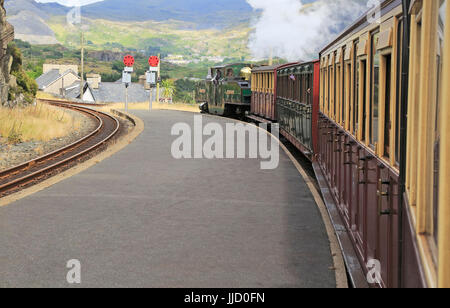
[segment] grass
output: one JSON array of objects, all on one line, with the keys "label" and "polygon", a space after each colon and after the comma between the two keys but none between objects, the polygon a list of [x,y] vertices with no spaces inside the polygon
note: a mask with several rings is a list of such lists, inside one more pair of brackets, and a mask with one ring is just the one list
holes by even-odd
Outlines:
[{"label": "grass", "polygon": [[73,117],[64,110],[45,104],[39,103],[34,106],[30,106],[25,108],[16,108],[12,109],[0,107],[0,137],[10,144],[15,144],[32,141],[48,141],[57,138],[65,137],[69,131],[81,129],[81,121]]},{"label": "grass", "polygon": [[66,101],[68,100],[61,98],[57,97],[50,93],[46,93],[41,91],[38,91],[36,95],[36,98],[39,99],[56,99]]}]

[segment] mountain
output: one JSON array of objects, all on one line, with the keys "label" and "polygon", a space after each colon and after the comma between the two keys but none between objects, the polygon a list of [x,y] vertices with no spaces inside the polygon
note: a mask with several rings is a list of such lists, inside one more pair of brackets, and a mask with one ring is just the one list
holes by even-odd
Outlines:
[{"label": "mountain", "polygon": [[8,20],[15,28],[15,38],[23,40],[33,44],[54,44],[58,43],[58,42],[53,31],[46,23],[45,19],[45,15],[42,17],[38,14],[32,11],[24,10],[26,11],[21,11],[17,14],[8,18]]},{"label": "mountain", "polygon": [[[163,21],[174,20],[193,23],[199,28],[222,28],[244,22],[250,20],[253,10],[249,4],[244,0],[136,0],[130,1],[116,0],[106,0],[88,5],[82,7],[82,16],[94,19],[105,19],[115,21]],[[33,0],[6,0],[5,5],[6,10],[9,16],[16,15],[25,10],[30,11],[38,15],[45,20],[52,16],[66,15],[70,8],[54,3],[38,3]]]},{"label": "mountain", "polygon": [[62,14],[68,9],[56,4],[41,4],[37,3],[33,0],[5,0],[5,7],[8,21],[15,27],[15,37],[33,44],[54,44],[58,42],[53,31],[46,22],[51,18],[52,14]]},{"label": "mountain", "polygon": [[83,15],[88,17],[106,19],[117,21],[145,21],[152,20],[157,21],[176,20],[195,23],[201,28],[220,28],[249,20],[253,11],[250,5],[244,0],[144,0],[125,1],[121,0],[106,0],[100,2],[85,6],[82,10]]},{"label": "mountain", "polygon": [[13,16],[18,14],[24,11],[29,11],[34,13],[38,15],[42,18],[46,20],[53,15],[65,15],[70,9],[66,7],[55,3],[38,3],[33,0],[5,0],[5,9],[7,13],[7,16]]},{"label": "mountain", "polygon": [[[184,29],[220,29],[248,22],[252,15],[253,10],[245,0],[139,0],[130,1],[115,0],[107,0],[82,7],[81,12],[83,17],[91,24],[95,20],[107,20],[115,22],[123,22],[132,23],[150,21],[155,21],[173,24]],[[53,20],[57,18],[59,23],[56,27],[58,31],[63,27],[64,17],[71,9],[56,3],[39,3],[32,0],[5,0],[5,7],[9,21],[15,28],[16,38],[35,44],[53,44],[59,42],[55,33],[55,24]]]}]

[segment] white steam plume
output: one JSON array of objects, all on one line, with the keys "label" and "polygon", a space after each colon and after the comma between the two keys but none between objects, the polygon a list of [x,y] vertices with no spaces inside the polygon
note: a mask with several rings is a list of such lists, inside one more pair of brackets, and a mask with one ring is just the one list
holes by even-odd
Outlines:
[{"label": "white steam plume", "polygon": [[272,52],[274,57],[280,57],[291,61],[308,60],[318,57],[318,52],[341,31],[353,22],[367,10],[367,0],[322,0],[312,1],[290,0],[246,0],[250,5],[261,13],[255,25],[255,29],[250,36],[249,47],[254,57],[258,59],[268,58]]}]

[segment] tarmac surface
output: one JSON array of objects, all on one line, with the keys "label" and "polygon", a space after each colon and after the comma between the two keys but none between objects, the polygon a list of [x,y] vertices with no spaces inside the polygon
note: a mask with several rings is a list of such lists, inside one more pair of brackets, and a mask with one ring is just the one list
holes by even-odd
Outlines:
[{"label": "tarmac surface", "polygon": [[[274,170],[260,170],[260,159],[187,159],[175,160],[171,153],[172,142],[178,137],[170,135],[174,123],[184,122],[192,125],[195,116],[190,113],[170,111],[137,111],[133,113],[145,122],[145,130],[136,140],[122,151],[81,173],[40,192],[0,209],[0,287],[175,287],[198,288],[335,287],[336,283],[328,237],[318,209],[306,184],[286,154],[281,149],[279,167]],[[79,260],[81,265],[81,285],[72,285],[67,282],[67,262],[73,259]],[[203,123],[214,122],[223,126],[234,120],[203,116]]]}]

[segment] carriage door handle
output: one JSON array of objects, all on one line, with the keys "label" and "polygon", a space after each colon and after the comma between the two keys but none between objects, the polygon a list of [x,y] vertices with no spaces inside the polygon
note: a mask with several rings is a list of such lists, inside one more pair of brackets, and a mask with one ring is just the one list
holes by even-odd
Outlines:
[{"label": "carriage door handle", "polygon": [[378,197],[378,205],[379,215],[381,216],[388,215],[392,215],[392,213],[391,209],[383,210],[382,207],[382,198],[389,197],[389,192],[383,192],[382,189],[383,185],[390,185],[390,182],[388,181],[383,181],[380,179],[379,178],[378,185],[377,195]]}]

